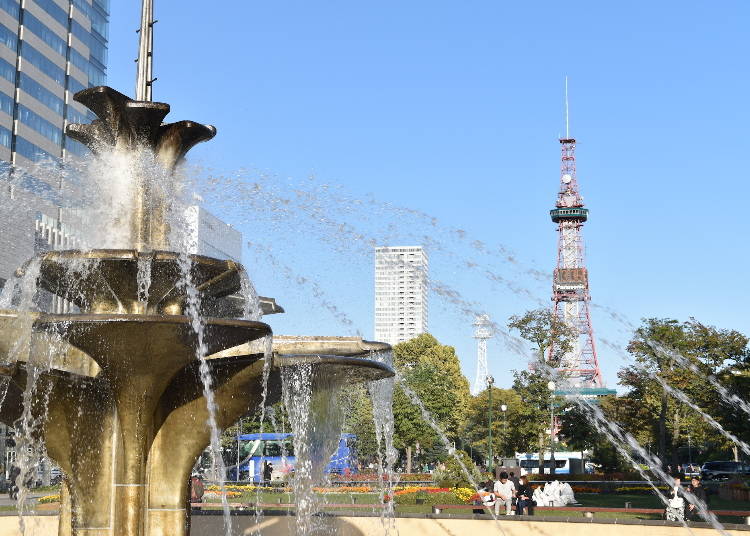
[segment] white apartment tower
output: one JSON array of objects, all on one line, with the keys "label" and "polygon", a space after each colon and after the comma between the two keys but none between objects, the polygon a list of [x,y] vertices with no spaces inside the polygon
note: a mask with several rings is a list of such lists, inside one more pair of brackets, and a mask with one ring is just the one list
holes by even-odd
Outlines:
[{"label": "white apartment tower", "polygon": [[392,345],[409,340],[427,331],[428,311],[427,293],[428,273],[428,258],[422,246],[386,246],[375,248],[375,340],[385,342]]}]

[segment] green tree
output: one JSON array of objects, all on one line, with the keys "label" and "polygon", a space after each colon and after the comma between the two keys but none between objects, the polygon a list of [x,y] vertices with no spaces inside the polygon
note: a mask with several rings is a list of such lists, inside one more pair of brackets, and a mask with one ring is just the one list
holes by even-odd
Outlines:
[{"label": "green tree", "polygon": [[342,398],[346,401],[346,405],[349,409],[345,412],[344,432],[356,434],[355,448],[358,461],[364,465],[377,461],[378,455],[378,447],[374,422],[373,407],[369,392],[365,384],[355,384],[345,389]]},{"label": "green tree", "polygon": [[[520,336],[534,345],[534,349],[537,360],[547,364],[552,367],[557,367],[564,355],[572,350],[577,334],[576,330],[557,317],[549,309],[542,308],[528,311],[522,315],[510,317],[508,327],[519,331]],[[546,355],[551,348],[551,355]]]},{"label": "green tree", "polygon": [[[561,426],[560,433],[561,441],[572,451],[591,451],[590,461],[598,465],[604,472],[623,471],[631,468],[604,434],[597,429],[589,412],[572,403],[562,411],[560,420]],[[617,422],[621,419],[624,410],[620,400],[614,395],[598,398],[597,403],[605,417]]]},{"label": "green tree", "polygon": [[520,336],[532,344],[538,364],[534,373],[517,373],[514,388],[523,389],[523,396],[531,403],[527,405],[526,418],[527,430],[533,431],[537,436],[540,472],[543,466],[545,445],[545,431],[551,426],[549,414],[551,399],[551,394],[547,388],[547,380],[542,372],[546,366],[554,368],[558,366],[565,355],[571,351],[578,336],[577,331],[547,309],[542,308],[528,311],[522,315],[510,317],[508,327],[519,331]]},{"label": "green tree", "polygon": [[514,420],[514,424],[523,432],[518,435],[518,451],[530,452],[536,447],[538,451],[541,472],[543,466],[544,454],[548,442],[547,435],[550,425],[550,403],[560,403],[554,400],[548,388],[548,378],[539,371],[516,371],[514,375],[513,389],[521,399],[522,403],[521,410]]},{"label": "green tree", "polygon": [[[493,414],[492,431],[492,452],[497,455],[506,456],[512,456],[516,451],[527,447],[529,443],[526,430],[519,419],[526,411],[520,395],[512,389],[503,389],[492,387]],[[489,399],[489,389],[486,389],[471,399],[461,434],[464,449],[470,447],[473,452],[481,456],[485,461],[488,457]],[[507,406],[505,414],[500,410],[502,405]]]},{"label": "green tree", "polygon": [[[423,334],[411,340],[394,346],[394,364],[402,380],[420,399],[431,416],[450,440],[456,440],[461,425],[464,421],[470,397],[468,381],[461,372],[459,360],[453,347],[442,345],[431,335]],[[411,462],[411,451],[417,444],[424,449],[432,449],[440,440],[433,430],[424,420],[420,409],[414,404],[401,387],[397,386],[394,392],[393,410],[395,431],[394,444],[399,450],[406,451],[408,466]]]},{"label": "green tree", "polygon": [[[741,435],[747,434],[747,425],[738,422],[733,410],[704,379],[709,376],[724,382],[728,389],[737,388],[731,378],[733,369],[744,367],[748,360],[747,337],[734,330],[720,329],[702,324],[693,319],[685,323],[671,319],[644,319],[628,346],[628,351],[635,357],[635,364],[620,370],[620,384],[630,388],[625,397],[644,406],[638,419],[630,423],[631,429],[649,429],[647,418],[657,423],[654,432],[658,452],[664,464],[670,456],[672,465],[679,463],[679,450],[686,442],[688,433],[692,440],[715,445],[721,449],[736,451],[736,446],[712,429],[691,405],[695,405],[705,412],[714,416],[725,428],[736,431]],[[672,396],[671,390],[677,390],[685,394],[692,404],[685,404],[679,397]]]}]

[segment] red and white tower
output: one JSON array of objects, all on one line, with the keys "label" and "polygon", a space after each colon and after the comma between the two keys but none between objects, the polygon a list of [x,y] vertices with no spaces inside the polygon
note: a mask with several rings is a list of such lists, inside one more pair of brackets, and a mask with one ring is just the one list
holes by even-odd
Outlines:
[{"label": "red and white tower", "polygon": [[558,367],[558,372],[573,384],[585,388],[601,388],[603,384],[598,362],[589,308],[590,297],[589,292],[588,275],[584,259],[584,243],[582,233],[583,224],[587,221],[588,213],[579,190],[576,174],[575,145],[577,141],[569,136],[567,114],[567,79],[566,81],[566,136],[559,140],[561,144],[561,169],[560,186],[556,206],[550,213],[551,219],[557,226],[559,234],[557,267],[554,272],[552,297],[554,314],[577,331],[578,336],[573,345],[573,349],[563,356]]}]

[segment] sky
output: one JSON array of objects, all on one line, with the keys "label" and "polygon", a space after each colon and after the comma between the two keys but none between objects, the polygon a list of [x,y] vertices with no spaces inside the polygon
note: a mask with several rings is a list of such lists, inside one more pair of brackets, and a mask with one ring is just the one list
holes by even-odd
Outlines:
[{"label": "sky", "polygon": [[[394,246],[428,242],[431,277],[438,291],[430,294],[430,330],[441,342],[455,347],[469,381],[474,380],[476,353],[471,312],[486,312],[503,327],[510,315],[550,304],[550,274],[556,261],[557,232],[549,217],[559,183],[559,136],[564,133],[564,77],[569,76],[571,135],[577,139],[578,179],[590,216],[584,231],[600,366],[609,387],[615,387],[631,328],[646,317],[689,318],[750,334],[747,237],[749,88],[747,55],[750,6],[746,1],[578,2],[413,1],[325,2],[229,0],[209,9],[198,0],[156,1],[154,99],[171,103],[170,120],[192,119],[217,126],[217,138],[194,149],[189,156],[190,175],[215,186],[202,194],[207,208],[242,231],[248,245],[243,258],[260,294],[275,296],[288,313],[266,318],[276,333],[373,336],[373,242]],[[133,94],[139,10],[135,2],[114,1],[110,20],[109,85]],[[500,335],[489,343],[490,370],[499,386],[511,385],[511,370],[525,368],[526,360]]]}]

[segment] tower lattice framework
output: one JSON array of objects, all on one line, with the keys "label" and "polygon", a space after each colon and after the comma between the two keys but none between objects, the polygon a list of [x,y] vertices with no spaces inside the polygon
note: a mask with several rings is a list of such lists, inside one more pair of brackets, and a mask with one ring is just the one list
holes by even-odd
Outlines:
[{"label": "tower lattice framework", "polygon": [[[557,224],[559,233],[557,266],[554,272],[552,297],[554,314],[577,332],[578,336],[573,342],[573,348],[562,357],[557,367],[558,372],[573,384],[585,388],[602,387],[602,379],[599,367],[589,307],[590,300],[588,274],[584,258],[584,243],[582,233],[582,228],[588,217],[588,210],[584,206],[583,198],[580,193],[576,175],[576,163],[575,154],[576,140],[569,137],[561,138],[561,167],[560,188],[555,209],[550,211],[552,221]],[[554,349],[550,347],[548,356],[552,357]]]},{"label": "tower lattice framework", "polygon": [[471,391],[475,397],[487,387],[488,370],[487,353],[487,340],[492,337],[492,332],[488,315],[485,314],[477,316],[473,324],[475,328],[473,337],[477,340],[477,366],[475,380]]}]

